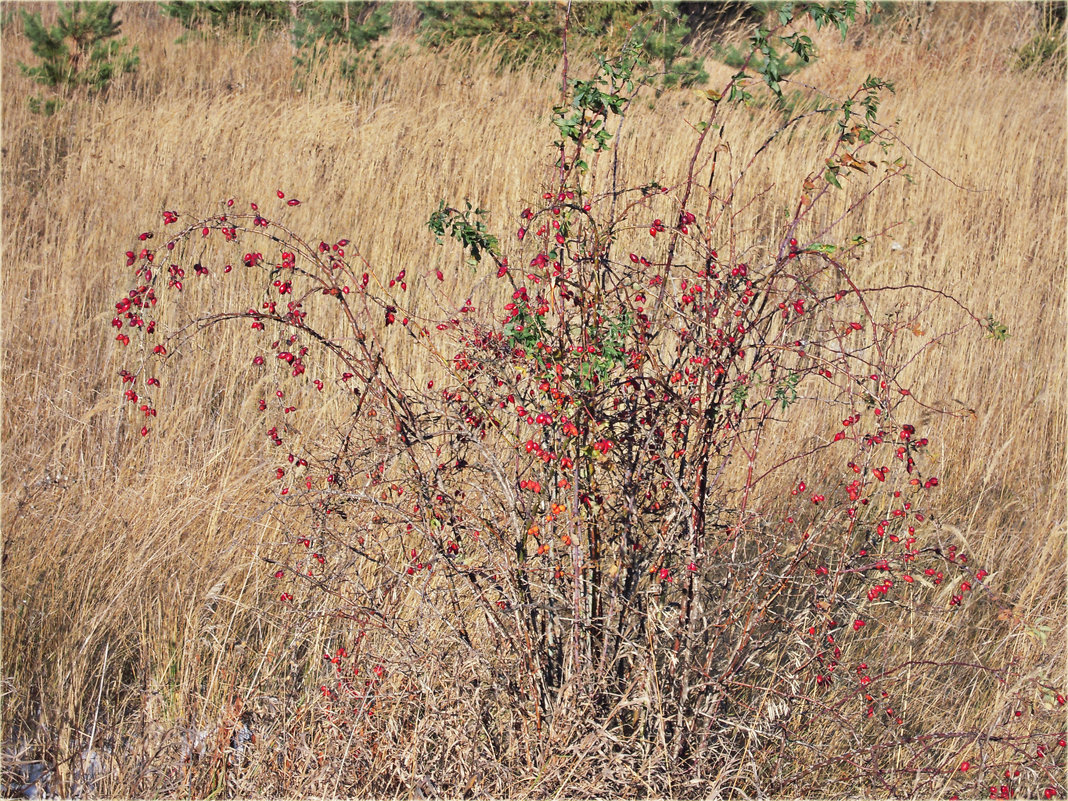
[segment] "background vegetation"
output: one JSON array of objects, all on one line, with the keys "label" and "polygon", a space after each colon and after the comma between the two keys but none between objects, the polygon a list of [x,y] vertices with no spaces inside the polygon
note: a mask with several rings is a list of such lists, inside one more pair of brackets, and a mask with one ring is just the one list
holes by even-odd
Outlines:
[{"label": "background vegetation", "polygon": [[[282,539],[288,522],[273,503],[267,478],[275,467],[247,419],[251,402],[237,368],[250,357],[238,330],[200,351],[183,367],[187,385],[168,387],[169,418],[145,448],[127,418],[117,381],[118,347],[108,334],[109,307],[127,280],[124,254],[137,232],[154,227],[164,209],[199,210],[232,197],[264,202],[280,188],[305,202],[294,214],[304,229],[351,240],[373,265],[429,275],[448,258],[422,226],[441,198],[470,197],[504,231],[549,171],[549,113],[559,97],[558,64],[510,56],[508,38],[473,44],[468,36],[430,36],[417,6],[397,6],[389,30],[341,49],[324,49],[307,68],[288,29],[248,32],[236,25],[187,27],[152,4],[123,4],[115,16],[141,60],[134,72],[115,71],[105,92],[72,86],[50,116],[34,112],[26,100],[40,88],[17,64],[35,62],[22,20],[4,7],[2,67],[3,317],[3,764],[5,795],[27,782],[30,762],[45,765],[54,791],[109,795],[503,795],[594,794],[616,787],[607,735],[581,727],[557,731],[528,774],[495,770],[508,756],[461,750],[454,712],[473,691],[461,672],[439,677],[435,706],[420,721],[385,720],[356,765],[351,739],[338,741],[321,708],[322,652],[347,635],[345,625],[313,613],[298,621],[282,609],[265,555]],[[916,393],[952,413],[922,419],[937,452],[943,514],[1004,599],[1005,648],[1025,673],[1039,671],[1065,684],[1065,131],[1063,47],[1055,15],[1029,4],[902,6],[840,40],[832,33],[815,36],[821,56],[799,79],[843,93],[872,73],[895,81],[897,91],[880,113],[900,120],[916,162],[910,187],[863,212],[872,230],[901,219],[891,237],[874,241],[863,271],[872,284],[923,280],[1007,322],[1008,342],[956,341],[937,352],[913,385]],[[697,99],[692,89],[666,88],[658,101],[635,105],[623,148],[624,182],[658,174],[668,183],[684,172]],[[761,169],[767,190],[749,212],[753,227],[780,217],[809,141],[784,142]],[[732,73],[711,56],[741,39],[737,31],[697,28],[685,40],[713,81]],[[964,702],[936,710],[948,732],[972,724],[975,710],[999,708],[999,688],[960,688]],[[753,150],[782,112],[766,105],[729,117],[737,141]],[[438,789],[431,777],[440,760],[450,760],[456,785]],[[662,784],[639,771],[625,781],[638,795]],[[715,780],[679,793],[707,796],[732,786]],[[432,291],[413,281],[412,302],[433,309]],[[944,322],[933,307],[922,329],[937,332]],[[54,23],[58,8],[26,4]],[[413,377],[433,377],[427,364],[412,363]],[[799,437],[820,421],[796,420]]]}]

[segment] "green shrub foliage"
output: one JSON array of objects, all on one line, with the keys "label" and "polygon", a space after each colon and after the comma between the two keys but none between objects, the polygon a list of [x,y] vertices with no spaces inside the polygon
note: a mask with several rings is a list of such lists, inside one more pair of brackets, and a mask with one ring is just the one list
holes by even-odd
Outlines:
[{"label": "green shrub foliage", "polygon": [[[36,67],[19,62],[23,72],[62,96],[84,86],[91,92],[103,92],[115,75],[134,71],[139,63],[136,47],[128,48],[126,38],[118,38],[121,26],[114,18],[117,8],[115,3],[75,2],[66,4],[60,2],[58,22],[48,27],[39,13],[22,12],[25,34],[30,41],[32,53],[40,60]],[[51,115],[60,105],[61,97],[45,99],[38,96],[29,99],[31,111]]]}]

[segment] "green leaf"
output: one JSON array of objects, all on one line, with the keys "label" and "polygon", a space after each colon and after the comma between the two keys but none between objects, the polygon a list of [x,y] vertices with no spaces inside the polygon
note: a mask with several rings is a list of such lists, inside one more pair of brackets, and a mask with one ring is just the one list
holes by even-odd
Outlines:
[{"label": "green leaf", "polygon": [[732,404],[740,408],[745,405],[748,395],[748,387],[743,384],[736,384],[732,391]]}]

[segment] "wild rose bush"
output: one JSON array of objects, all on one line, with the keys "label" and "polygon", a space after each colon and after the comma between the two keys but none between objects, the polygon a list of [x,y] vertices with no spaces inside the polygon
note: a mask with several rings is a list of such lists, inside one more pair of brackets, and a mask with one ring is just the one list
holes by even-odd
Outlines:
[{"label": "wild rose bush", "polygon": [[[327,648],[320,702],[353,770],[373,769],[372,753],[414,733],[429,718],[447,721],[451,736],[492,758],[494,772],[527,771],[597,731],[602,764],[627,766],[648,784],[639,791],[624,768],[605,773],[603,792],[702,795],[721,785],[740,793],[1033,796],[1064,792],[1063,696],[1045,676],[1023,675],[994,648],[979,655],[954,642],[955,632],[992,621],[1000,603],[986,573],[931,516],[940,480],[926,465],[927,437],[914,418],[928,406],[912,395],[907,376],[937,338],[917,331],[915,308],[937,302],[958,310],[961,330],[1006,334],[935,287],[858,285],[851,266],[874,235],[846,231],[855,211],[906,174],[895,131],[878,121],[879,101],[892,84],[871,77],[849,98],[818,109],[828,127],[826,152],[798,187],[792,215],[763,243],[737,221],[756,193],[737,169],[717,178],[716,168],[732,156],[718,123],[728,105],[751,102],[761,79],[772,99],[781,94],[778,47],[808,59],[812,46],[787,12],[776,30],[757,32],[750,61],[718,92],[709,91],[686,174],[673,185],[616,186],[614,134],[647,74],[634,46],[584,80],[572,80],[553,118],[559,136],[553,183],[541,187],[508,237],[491,236],[481,209],[440,204],[428,222],[434,235],[455,239],[473,267],[471,291],[445,298],[440,269],[371,266],[351,240],[306,238],[285,217],[300,201],[278,190],[276,211],[229,200],[220,212],[200,217],[165,211],[163,233],[145,232],[126,254],[136,284],[116,305],[117,338],[142,356],[120,375],[139,433],[150,440],[163,382],[156,363],[175,364],[220,324],[245,327],[253,352],[247,374],[252,414],[260,417],[278,502],[306,514],[306,522],[270,561],[280,600],[303,626],[314,609],[348,623],[351,638]],[[996,728],[937,729],[941,706],[955,705],[962,686],[1004,699]],[[443,738],[440,763],[420,767],[443,790],[461,793],[467,780],[451,769]],[[844,26],[853,18],[848,6],[804,9],[815,23]],[[234,309],[215,307],[222,285],[249,301]],[[801,417],[826,421],[806,439],[790,430]],[[813,116],[802,112],[768,135],[768,143]],[[840,191],[850,193],[845,213],[821,212]],[[429,315],[411,298],[416,284],[436,308]],[[496,294],[500,306],[484,310],[471,299]],[[395,779],[380,777],[379,792],[401,791]]]}]

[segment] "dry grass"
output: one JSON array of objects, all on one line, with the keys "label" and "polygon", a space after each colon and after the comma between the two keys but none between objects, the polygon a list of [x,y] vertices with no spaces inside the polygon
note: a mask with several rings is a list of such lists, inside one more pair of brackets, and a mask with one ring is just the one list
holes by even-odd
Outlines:
[{"label": "dry grass", "polygon": [[[549,112],[559,93],[555,75],[498,71],[463,53],[431,54],[401,40],[386,49],[377,78],[348,97],[336,87],[292,88],[289,46],[281,41],[253,47],[214,37],[176,45],[181,28],[150,7],[125,5],[124,33],[141,48],[141,70],[116,84],[106,100],[76,100],[48,120],[28,114],[23,98],[35,90],[15,64],[30,57],[16,24],[3,30],[3,711],[6,787],[18,757],[56,766],[55,787],[70,793],[91,736],[117,754],[96,792],[138,795],[330,795],[348,793],[529,795],[631,792],[654,780],[572,720],[553,736],[567,747],[545,755],[538,775],[508,771],[529,759],[530,737],[519,720],[504,753],[461,754],[482,696],[446,695],[450,676],[481,675],[485,694],[497,692],[491,662],[464,662],[451,653],[420,667],[431,677],[416,704],[426,713],[378,721],[372,753],[335,745],[314,710],[320,654],[334,633],[325,622],[297,622],[277,612],[263,557],[286,524],[266,490],[267,461],[245,419],[248,394],[239,365],[248,360],[238,330],[223,332],[183,364],[150,445],[133,447],[115,376],[120,361],[108,326],[111,305],[127,279],[122,256],[137,232],[154,227],[163,208],[210,214],[226,198],[267,200],[278,187],[306,201],[288,219],[311,237],[351,239],[370,263],[425,276],[435,268],[463,277],[423,225],[440,198],[472,198],[503,232],[547,177]],[[1012,605],[1019,624],[1010,643],[1025,666],[1048,666],[1057,685],[1065,685],[1065,148],[1064,76],[1013,73],[1012,50],[1030,37],[1032,19],[1017,5],[912,9],[895,31],[866,29],[847,44],[821,35],[825,56],[799,78],[833,92],[844,92],[872,72],[898,85],[881,116],[896,119],[913,154],[954,182],[915,162],[914,182],[882,197],[855,221],[856,230],[872,233],[900,220],[857,270],[872,285],[917,281],[947,289],[969,306],[1007,322],[1013,337],[999,346],[971,332],[932,352],[912,376],[914,393],[934,406],[967,413],[929,419],[943,482],[944,517]],[[690,92],[635,106],[623,146],[624,183],[680,180],[693,137],[684,121],[702,111]],[[182,758],[183,737],[225,723],[232,697],[246,698],[260,745],[244,768]],[[819,142],[797,140],[779,147],[748,180],[770,189],[742,221],[756,242],[768,220],[776,220]],[[773,123],[770,110],[728,117],[735,172]],[[946,699],[946,731],[976,708],[997,706],[999,689],[975,686]],[[438,759],[454,761],[455,786],[437,789],[426,776]],[[933,304],[918,321],[929,332],[951,326],[950,309]],[[413,304],[426,311],[437,303],[428,284],[413,281]],[[1055,630],[1043,649],[1025,633],[1043,622]],[[939,699],[943,691],[917,686],[915,698]],[[725,766],[737,789],[746,766]],[[730,74],[726,67],[712,67],[712,86]]]}]

